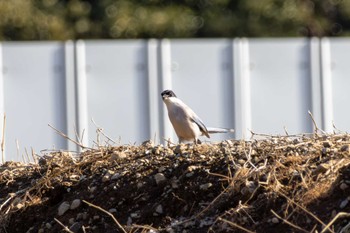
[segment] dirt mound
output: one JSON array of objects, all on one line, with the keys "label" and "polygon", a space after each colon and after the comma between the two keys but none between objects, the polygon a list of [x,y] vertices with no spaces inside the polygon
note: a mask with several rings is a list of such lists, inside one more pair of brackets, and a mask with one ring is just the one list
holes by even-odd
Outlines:
[{"label": "dirt mound", "polygon": [[139,146],[103,147],[86,151],[76,155],[66,152],[51,152],[40,157],[38,164],[26,165],[20,163],[8,162],[0,167],[0,231],[7,232],[157,232],[347,232],[350,227],[350,203],[350,134],[321,135],[320,134],[291,136],[266,136],[262,139],[247,141],[225,141],[215,144],[161,146],[146,142]]}]

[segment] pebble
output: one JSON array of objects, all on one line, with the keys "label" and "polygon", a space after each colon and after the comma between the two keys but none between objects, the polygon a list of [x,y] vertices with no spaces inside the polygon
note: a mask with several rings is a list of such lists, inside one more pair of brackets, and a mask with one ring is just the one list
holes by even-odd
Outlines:
[{"label": "pebble", "polygon": [[116,213],[117,211],[117,209],[116,208],[112,208],[108,210],[110,213]]},{"label": "pebble", "polygon": [[200,168],[201,167],[197,166],[191,165],[192,166],[188,166],[187,171],[191,172]]},{"label": "pebble", "polygon": [[278,218],[275,217],[271,219],[271,222],[275,224],[279,223],[279,222]]},{"label": "pebble", "polygon": [[53,226],[49,223],[46,223],[45,226],[47,229],[51,229],[52,227]]},{"label": "pebble", "polygon": [[113,171],[108,170],[102,178],[102,182],[106,182],[109,181],[114,174]]},{"label": "pebble", "polygon": [[195,174],[192,172],[190,172],[186,174],[186,177],[191,177]]},{"label": "pebble", "polygon": [[340,208],[342,209],[346,207],[349,201],[350,200],[346,199],[344,200],[340,203],[339,209]]},{"label": "pebble", "polygon": [[172,180],[171,182],[171,186],[174,190],[175,189],[179,188],[178,181],[179,180]]},{"label": "pebble", "polygon": [[201,228],[205,226],[211,226],[213,223],[213,219],[207,218],[209,219],[204,219],[200,221],[200,226],[199,227]]},{"label": "pebble", "polygon": [[240,160],[239,158],[238,163],[243,166],[246,162],[245,160],[241,159]]},{"label": "pebble", "polygon": [[132,218],[130,217],[128,217],[127,224],[129,227],[132,223]]},{"label": "pebble", "polygon": [[92,192],[96,191],[97,187],[96,186],[92,186],[94,187],[89,188],[89,190],[92,194]]},{"label": "pebble", "polygon": [[81,200],[80,199],[76,199],[74,200],[73,200],[70,206],[70,209],[73,210],[77,208],[81,205]]},{"label": "pebble", "polygon": [[167,180],[163,173],[158,173],[154,175],[154,178],[157,184],[159,184]]},{"label": "pebble", "polygon": [[61,216],[67,211],[69,210],[70,206],[69,202],[66,201],[62,203],[61,204],[58,209],[58,215]]},{"label": "pebble", "polygon": [[200,189],[203,190],[208,190],[212,185],[212,183],[208,183],[200,185]]},{"label": "pebble", "polygon": [[345,151],[349,152],[349,145],[344,145],[340,148],[341,149],[339,150],[344,152]]},{"label": "pebble", "polygon": [[111,180],[116,180],[120,178],[121,176],[121,174],[120,173],[116,173],[112,175]]},{"label": "pebble", "polygon": [[76,217],[77,220],[79,220],[83,219],[83,213],[78,213]]},{"label": "pebble", "polygon": [[74,218],[70,218],[69,221],[70,226],[71,225],[75,223],[75,219]]},{"label": "pebble", "polygon": [[71,225],[69,229],[71,231],[75,233],[79,232],[81,230],[82,226],[83,225],[79,222],[75,222],[72,224]]},{"label": "pebble", "polygon": [[131,213],[130,216],[132,218],[139,218],[140,216],[140,214],[138,213]]},{"label": "pebble", "polygon": [[159,204],[156,208],[156,212],[160,214],[164,213],[163,212],[163,208],[161,204]]},{"label": "pebble", "polygon": [[246,181],[246,187],[247,187],[249,192],[252,193],[255,191],[256,187],[255,183],[252,181]]},{"label": "pebble", "polygon": [[342,189],[343,191],[349,187],[346,183],[341,183],[340,187],[341,191]]}]

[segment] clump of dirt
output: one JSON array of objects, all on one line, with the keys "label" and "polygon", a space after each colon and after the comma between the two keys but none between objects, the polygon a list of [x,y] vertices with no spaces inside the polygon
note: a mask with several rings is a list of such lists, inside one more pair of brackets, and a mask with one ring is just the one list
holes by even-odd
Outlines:
[{"label": "clump of dirt", "polygon": [[292,136],[259,136],[259,140],[241,141],[230,140],[212,144],[162,146],[146,142],[139,146],[109,146],[90,149],[76,155],[66,152],[53,152],[42,155],[37,164],[28,165],[9,161],[0,167],[0,232],[152,232],[339,232],[345,232],[349,227],[350,213],[350,134],[314,134]]}]

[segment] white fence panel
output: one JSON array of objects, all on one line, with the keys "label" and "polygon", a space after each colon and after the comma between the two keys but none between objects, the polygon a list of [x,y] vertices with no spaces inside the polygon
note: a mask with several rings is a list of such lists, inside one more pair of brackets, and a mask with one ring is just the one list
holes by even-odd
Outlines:
[{"label": "white fence panel", "polygon": [[331,72],[332,87],[333,119],[335,125],[338,129],[346,131],[350,131],[350,110],[349,112],[350,92],[349,90],[350,86],[350,39],[331,39],[330,42],[331,59],[331,63],[326,65],[330,66]]},{"label": "white fence panel", "polygon": [[[105,134],[118,143],[138,143],[150,139],[149,124],[148,83],[147,67],[147,42],[141,41],[89,41],[79,45],[85,47],[85,57],[80,57],[78,52],[77,59],[85,59],[85,63],[77,63],[85,67],[82,69],[78,68],[78,71],[86,72],[84,79],[86,84],[79,86],[80,89],[87,88],[79,94],[87,96],[80,97],[78,105],[86,105],[86,113],[80,114],[79,120],[83,120],[84,124],[80,131],[85,128],[85,136],[87,136],[89,145],[92,145],[93,141],[97,142],[96,126],[92,122],[92,118],[99,127],[103,128]],[[81,119],[86,117],[86,120]]]},{"label": "white fence panel", "polygon": [[[49,124],[63,131],[66,131],[66,120],[64,68],[64,52],[62,43],[44,42],[18,42],[14,43],[4,43],[2,47],[3,71],[3,91],[2,95],[6,117],[6,126],[5,137],[7,158],[14,160],[22,160],[22,155],[26,155],[24,149],[26,148],[31,158],[31,148],[38,150],[50,148],[54,148],[59,149],[67,147],[67,141],[63,138],[57,135],[48,125]],[[19,152],[16,148],[17,140],[19,145]]]},{"label": "white fence panel", "polygon": [[[213,127],[217,127],[234,128],[233,97],[232,48],[232,41],[224,39],[223,40],[213,39],[204,39],[202,40],[174,40],[170,43],[171,53],[170,51],[171,61],[171,80],[170,85],[163,88],[172,88],[177,96],[193,109],[202,120],[206,126]],[[229,138],[234,138],[234,134],[213,134],[210,139],[200,138],[204,140],[217,141]],[[177,143],[177,137],[173,133],[173,140]],[[170,124],[169,120],[166,121]]]},{"label": "white fence panel", "polygon": [[309,53],[309,41],[304,39],[253,39],[249,41],[249,55],[251,70],[250,76],[251,80],[251,98],[252,130],[259,133],[284,134],[284,126],[289,133],[312,132],[312,123],[307,111],[311,109],[311,89]]}]

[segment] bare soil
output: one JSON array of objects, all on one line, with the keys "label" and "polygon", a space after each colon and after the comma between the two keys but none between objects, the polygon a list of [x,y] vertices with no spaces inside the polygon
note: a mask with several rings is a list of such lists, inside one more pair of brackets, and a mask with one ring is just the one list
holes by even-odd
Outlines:
[{"label": "bare soil", "polygon": [[68,152],[51,152],[40,156],[37,164],[25,164],[14,162],[7,162],[0,167],[0,232],[88,232],[253,232],[349,232],[350,224],[350,138],[350,134],[339,134],[325,135],[314,134],[291,136],[260,136],[259,140],[241,141],[230,140],[212,144],[162,146],[146,142],[139,146],[105,146],[75,154]]}]

